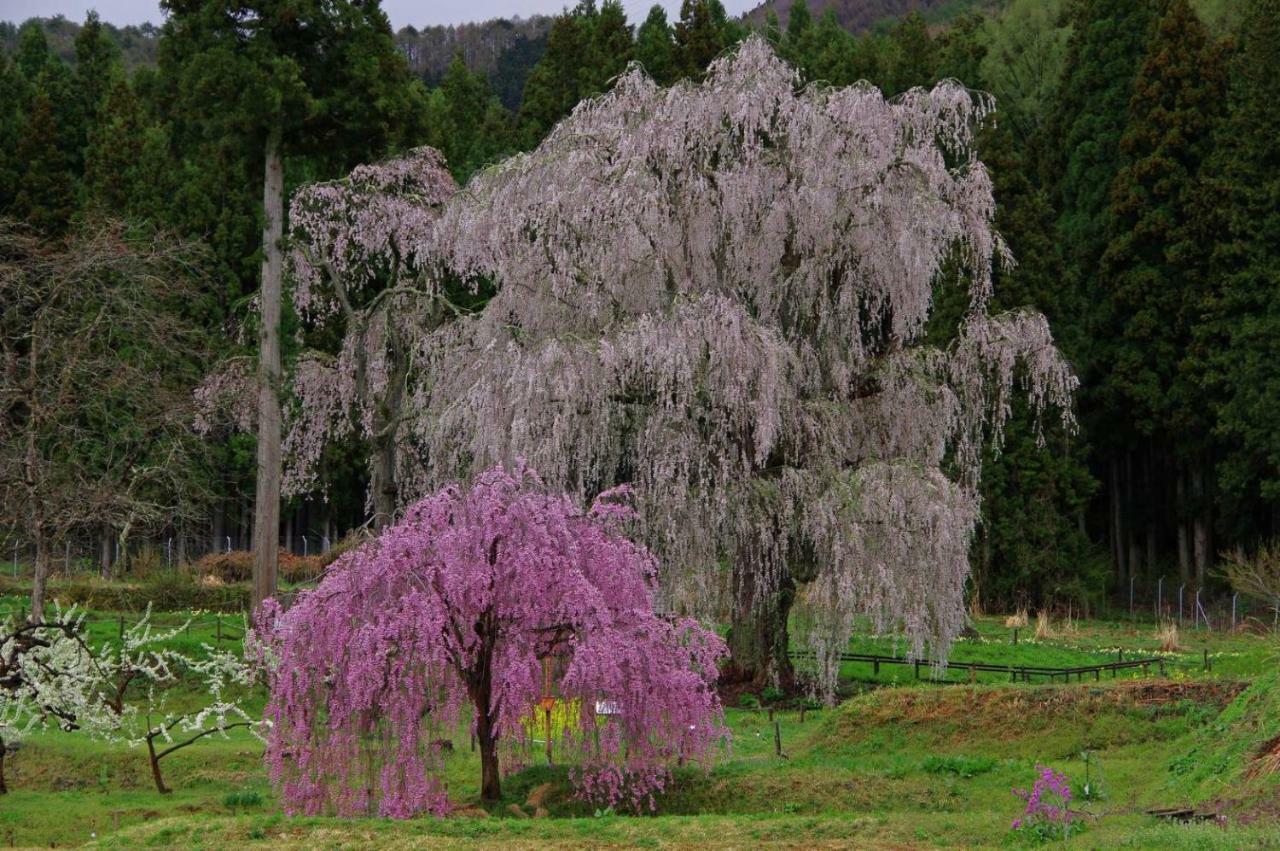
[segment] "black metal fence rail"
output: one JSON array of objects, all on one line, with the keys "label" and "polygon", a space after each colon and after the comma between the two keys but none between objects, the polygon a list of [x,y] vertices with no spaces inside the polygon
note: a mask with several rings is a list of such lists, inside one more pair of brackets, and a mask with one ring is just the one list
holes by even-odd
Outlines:
[{"label": "black metal fence rail", "polygon": [[[947,674],[957,670],[966,675],[969,682],[974,681],[978,672],[1009,675],[1011,682],[1031,682],[1034,676],[1053,682],[1061,677],[1064,682],[1071,682],[1072,676],[1082,682],[1087,674],[1092,674],[1095,680],[1101,680],[1104,671],[1110,671],[1113,679],[1123,670],[1141,669],[1144,676],[1149,676],[1152,668],[1156,668],[1163,677],[1166,672],[1166,660],[1157,657],[1141,658],[1073,667],[1056,667],[996,664],[977,662],[952,662],[943,667],[941,676],[928,661],[872,654],[844,652],[839,655],[840,662],[859,662],[872,664],[874,673],[879,674],[881,665],[902,665],[914,667],[915,679],[921,679],[921,669],[925,668],[931,675],[931,679],[940,682],[959,683],[965,681],[947,678]],[[813,651],[793,651],[788,655],[798,659],[813,659]]]}]

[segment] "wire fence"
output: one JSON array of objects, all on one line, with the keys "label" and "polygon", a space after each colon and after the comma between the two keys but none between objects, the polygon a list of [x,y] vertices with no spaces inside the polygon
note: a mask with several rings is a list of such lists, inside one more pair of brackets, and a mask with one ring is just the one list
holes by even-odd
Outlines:
[{"label": "wire fence", "polygon": [[1239,593],[1227,592],[1211,592],[1176,574],[1140,579],[1132,576],[1121,593],[1110,598],[1104,617],[1110,620],[1146,621],[1177,624],[1179,630],[1234,631],[1243,628],[1280,630],[1280,595],[1269,601],[1256,599]]},{"label": "wire fence", "polygon": [[[1280,632],[1280,597],[1272,601],[1261,601],[1236,593],[1211,592],[1175,574],[1155,577],[1131,577],[1119,594],[1112,595],[1103,609],[1092,614],[1103,619],[1175,623],[1180,630],[1227,632],[1245,628]],[[214,538],[207,535],[126,538],[84,535],[68,538],[54,548],[52,570],[67,578],[97,576],[118,578],[179,569],[211,554],[224,554],[248,550],[250,542],[247,535],[229,534]],[[31,544],[10,534],[0,538],[0,574],[16,579],[30,578],[34,573],[35,550]],[[323,534],[280,535],[279,545],[284,552],[306,559],[328,553],[336,542]]]},{"label": "wire fence", "polygon": [[[198,538],[173,536],[123,539],[94,536],[69,537],[56,546],[51,554],[53,570],[65,576],[117,576],[130,572],[152,572],[158,569],[177,569],[212,554],[224,554],[247,551],[249,547],[247,536],[224,535],[215,539],[207,536]],[[16,578],[30,578],[34,573],[35,547],[17,537],[0,538],[0,574]],[[282,535],[279,544],[282,551],[303,558],[324,555],[333,548],[334,542],[326,535],[294,535],[291,540]]]}]

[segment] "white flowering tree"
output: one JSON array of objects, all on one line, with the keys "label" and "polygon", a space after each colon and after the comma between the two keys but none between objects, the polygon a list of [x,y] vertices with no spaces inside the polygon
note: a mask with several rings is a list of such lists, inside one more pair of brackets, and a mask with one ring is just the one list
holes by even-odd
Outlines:
[{"label": "white flowering tree", "polygon": [[[204,645],[204,657],[193,658],[166,647],[187,625],[157,632],[151,624],[149,610],[140,621],[125,630],[119,642],[93,647],[85,639],[85,616],[72,608],[40,623],[11,621],[0,624],[0,793],[5,792],[3,754],[6,740],[10,743],[51,724],[63,729],[146,749],[154,783],[159,793],[169,793],[161,772],[161,759],[212,735],[226,736],[229,730],[242,727],[257,734],[259,723],[242,708],[240,701],[254,684],[254,670],[235,654]],[[174,710],[169,703],[169,691],[183,681],[197,680],[203,698],[190,709]]]},{"label": "white flowering tree", "polygon": [[[414,384],[412,438],[400,447],[423,466],[425,487],[523,457],[554,485],[589,494],[623,481],[636,489],[642,538],[662,556],[664,604],[671,610],[732,619],[730,643],[737,675],[758,683],[791,680],[787,625],[793,601],[800,603],[822,686],[828,693],[856,618],[906,633],[913,653],[941,659],[965,621],[963,590],[978,506],[981,447],[1000,438],[1016,384],[1025,389],[1037,411],[1054,404],[1065,413],[1076,380],[1057,352],[1044,318],[1028,312],[989,314],[993,262],[1011,262],[994,227],[991,179],[972,151],[973,134],[992,104],[951,82],[887,101],[870,85],[799,88],[797,74],[756,37],[710,67],[705,81],[660,89],[637,68],[621,76],[610,93],[581,104],[537,149],[482,172],[450,202],[422,248],[462,275],[494,282],[499,290],[478,317],[442,325],[418,322],[417,357],[426,374]],[[951,344],[942,349],[923,344],[937,289],[966,286],[968,308]]]}]

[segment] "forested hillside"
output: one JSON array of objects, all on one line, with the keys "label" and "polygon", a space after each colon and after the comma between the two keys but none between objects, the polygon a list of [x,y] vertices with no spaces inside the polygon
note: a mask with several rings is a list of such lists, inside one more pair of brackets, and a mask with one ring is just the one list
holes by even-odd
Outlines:
[{"label": "forested hillside", "polygon": [[[1154,586],[1161,576],[1212,589],[1218,553],[1280,536],[1280,137],[1280,93],[1273,68],[1280,57],[1280,3],[1275,0],[1017,0],[988,4],[919,3],[778,1],[733,20],[717,0],[688,0],[671,20],[659,6],[633,27],[616,0],[583,0],[561,16],[393,32],[380,11],[363,20],[367,36],[340,59],[351,79],[326,88],[281,88],[221,50],[187,1],[157,30],[38,20],[0,31],[0,216],[24,223],[55,247],[103,218],[124,219],[135,234],[163,233],[199,244],[197,289],[179,311],[213,340],[206,364],[256,355],[258,292],[262,272],[263,174],[271,130],[260,113],[266,92],[293,111],[281,127],[283,191],[347,174],[353,167],[424,143],[439,149],[459,184],[503,156],[532,148],[583,99],[600,92],[634,59],[662,85],[699,75],[756,27],[806,80],[842,86],[866,79],[891,96],[950,77],[995,98],[995,111],[980,133],[979,154],[994,181],[997,226],[1017,261],[996,270],[994,308],[1033,307],[1048,316],[1055,338],[1080,378],[1077,432],[1051,426],[1045,434],[1016,400],[1001,453],[986,458],[982,525],[971,550],[975,592],[982,605],[1050,602],[1080,605]],[[255,443],[251,437],[216,427],[201,451],[188,454],[183,509],[134,521],[74,522],[64,533],[96,536],[109,564],[117,536],[179,536],[188,541],[250,543]],[[333,538],[366,519],[367,452],[349,435],[349,446],[325,449],[315,490],[285,505],[281,539],[296,549],[301,535]],[[340,342],[308,328],[286,306],[282,338],[284,371],[303,347],[337,352]],[[930,335],[947,340],[968,306],[944,278]],[[5,397],[4,457],[14,458],[24,444],[25,402]],[[870,26],[907,8],[918,9],[884,26]],[[20,539],[16,510],[4,517]]]},{"label": "forested hillside", "polygon": [[[806,9],[813,15],[823,15],[830,9],[840,26],[854,33],[862,33],[880,23],[891,25],[893,20],[914,12],[920,14],[930,21],[949,19],[965,12],[993,8],[999,5],[1000,0],[814,0]],[[775,15],[784,27],[797,0],[766,0],[743,15],[743,20],[754,26],[763,26]]]}]

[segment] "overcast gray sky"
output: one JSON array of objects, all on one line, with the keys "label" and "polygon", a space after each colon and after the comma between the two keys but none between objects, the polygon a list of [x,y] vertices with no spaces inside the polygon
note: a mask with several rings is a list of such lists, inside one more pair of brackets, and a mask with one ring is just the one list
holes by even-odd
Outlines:
[{"label": "overcast gray sky", "polygon": [[[555,14],[567,5],[574,5],[570,0],[383,0],[383,5],[396,29],[409,23],[416,26],[478,21],[496,17],[527,16],[538,13]],[[33,16],[51,16],[59,13],[70,19],[83,20],[88,9],[96,9],[104,21],[120,25],[150,22],[158,24],[162,21],[158,0],[0,0],[0,20],[19,22]],[[678,11],[681,0],[622,0],[633,22],[641,21],[655,1],[666,7],[673,18]],[[757,5],[758,0],[723,0],[730,14],[738,14]]]}]

